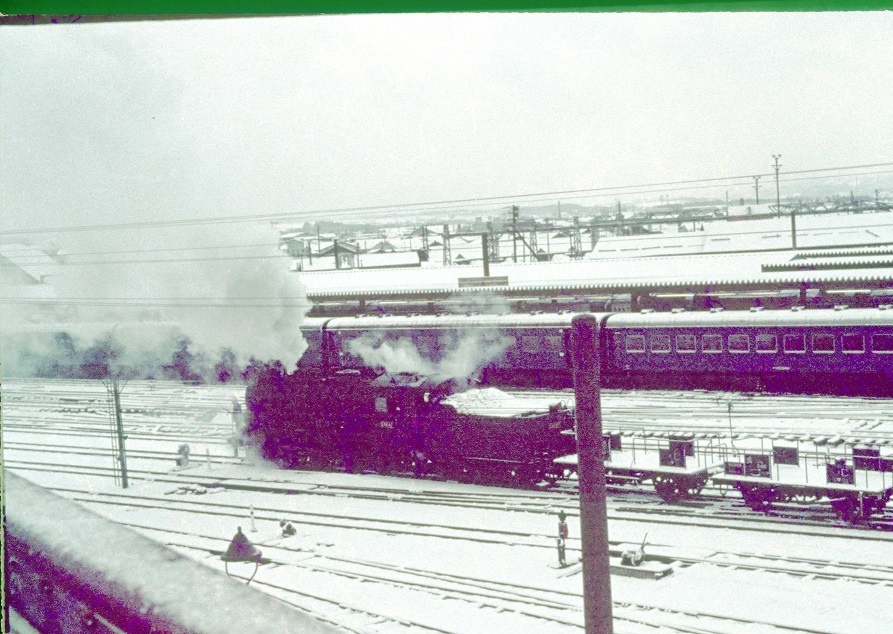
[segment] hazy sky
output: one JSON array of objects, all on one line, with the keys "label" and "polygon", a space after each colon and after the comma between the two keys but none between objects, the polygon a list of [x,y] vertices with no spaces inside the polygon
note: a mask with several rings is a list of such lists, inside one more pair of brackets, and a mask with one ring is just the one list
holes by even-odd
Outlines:
[{"label": "hazy sky", "polygon": [[893,13],[680,14],[676,15],[512,14],[307,17],[5,27],[0,34],[1,209],[4,228],[289,212],[311,209],[489,196],[766,172],[773,153],[782,153],[783,170],[890,161],[893,156]]}]

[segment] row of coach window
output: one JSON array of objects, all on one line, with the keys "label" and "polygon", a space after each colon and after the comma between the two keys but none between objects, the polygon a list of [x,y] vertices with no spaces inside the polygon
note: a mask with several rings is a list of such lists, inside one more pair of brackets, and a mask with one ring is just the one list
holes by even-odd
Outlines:
[{"label": "row of coach window", "polygon": [[[725,336],[718,334],[704,334],[700,336],[700,350],[704,353],[720,353],[726,350],[731,353],[778,353],[780,345],[784,353],[804,353],[810,350],[814,353],[829,354],[839,351],[854,354],[866,352],[866,336],[861,334],[843,334],[839,336],[831,333],[795,334],[786,334],[780,338],[774,334],[758,334],[754,336],[748,334],[738,333]],[[653,334],[647,337],[647,349],[645,335],[625,335],[626,353],[669,353],[673,351],[671,335]],[[698,335],[678,334],[675,338],[675,353],[698,353]],[[874,334],[870,336],[871,351],[875,353],[893,353],[893,334]]]}]

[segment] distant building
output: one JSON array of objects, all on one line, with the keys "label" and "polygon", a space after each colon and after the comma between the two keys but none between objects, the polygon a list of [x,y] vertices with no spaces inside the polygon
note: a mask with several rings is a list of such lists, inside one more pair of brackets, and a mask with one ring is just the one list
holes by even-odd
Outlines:
[{"label": "distant building", "polygon": [[54,291],[48,282],[52,274],[57,270],[60,263],[57,259],[37,247],[21,244],[10,244],[0,247],[0,277],[3,283],[4,290],[7,295],[22,297],[49,297],[54,295]]},{"label": "distant building", "polygon": [[336,249],[337,253],[338,262],[333,264],[333,268],[353,268],[357,266],[357,257],[360,252],[360,248],[355,244],[347,242],[333,242],[333,243],[323,248],[318,252],[316,257],[320,259],[332,258],[336,257]]},{"label": "distant building", "polygon": [[397,250],[395,246],[386,240],[383,240],[370,247],[365,250],[364,253],[392,253]]}]

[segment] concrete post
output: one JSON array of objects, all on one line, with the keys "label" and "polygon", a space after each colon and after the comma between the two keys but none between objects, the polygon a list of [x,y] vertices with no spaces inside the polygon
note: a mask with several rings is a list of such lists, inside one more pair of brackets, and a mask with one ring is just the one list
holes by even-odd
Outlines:
[{"label": "concrete post", "polygon": [[582,555],[585,630],[587,634],[611,634],[613,627],[608,534],[607,525],[604,458],[602,448],[602,431],[600,407],[600,326],[594,315],[581,315],[574,318],[572,336],[578,462]]}]

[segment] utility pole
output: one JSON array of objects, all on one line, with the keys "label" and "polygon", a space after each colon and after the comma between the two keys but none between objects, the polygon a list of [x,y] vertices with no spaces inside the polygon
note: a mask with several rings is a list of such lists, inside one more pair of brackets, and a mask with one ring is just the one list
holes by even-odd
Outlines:
[{"label": "utility pole", "polygon": [[445,224],[443,226],[442,238],[443,240],[443,265],[447,266],[451,265],[451,255],[450,238],[449,225]]},{"label": "utility pole", "polygon": [[561,218],[561,204],[559,200],[558,203],[558,212],[557,219],[560,220]]},{"label": "utility pole", "polygon": [[532,226],[531,231],[529,237],[529,248],[532,254],[533,261],[539,261],[539,254],[537,228],[535,219],[532,219]]},{"label": "utility pole", "polygon": [[125,447],[125,436],[123,430],[122,411],[120,401],[120,391],[118,381],[118,377],[114,376],[110,380],[110,388],[112,392],[115,411],[118,455],[118,459],[121,471],[121,479],[123,488],[128,488],[128,482]]},{"label": "utility pole", "polygon": [[494,230],[492,221],[487,221],[487,227],[488,241],[489,257],[490,261],[498,261],[499,257],[499,241],[500,237]]},{"label": "utility pole", "polygon": [[482,247],[483,271],[484,277],[489,277],[490,274],[489,269],[489,254],[488,233],[481,233]]},{"label": "utility pole", "polygon": [[519,207],[515,205],[511,205],[512,221],[513,247],[513,262],[517,263],[517,239],[518,233],[517,228],[517,224],[519,213]]},{"label": "utility pole", "polygon": [[576,258],[582,256],[582,249],[581,236],[578,216],[573,216],[573,229],[571,235],[571,250]]},{"label": "utility pole", "polygon": [[339,250],[338,241],[336,238],[333,243],[333,250],[335,261],[335,268],[340,270]]},{"label": "utility pole", "polygon": [[779,170],[781,166],[779,163],[779,159],[782,155],[772,155],[775,162],[774,167],[775,172],[776,190],[776,194],[777,214],[779,217],[781,213],[780,208],[780,197],[779,174]]},{"label": "utility pole", "polygon": [[[792,248],[797,249],[796,234],[796,211],[794,205],[790,205],[791,228],[792,240]],[[780,216],[780,204],[779,181],[779,171],[780,165],[778,161],[781,155],[773,155],[775,162],[774,167],[776,175],[777,207]]]},{"label": "utility pole", "polygon": [[729,215],[729,193],[727,189],[725,193],[726,201],[726,216],[728,219]]},{"label": "utility pole", "polygon": [[727,404],[728,416],[729,425],[730,431],[730,439],[733,439],[734,435],[733,433],[732,418],[732,412],[733,404],[730,400]]},{"label": "utility pole", "polygon": [[606,484],[600,403],[600,326],[594,315],[579,315],[572,320],[573,378],[576,403],[575,409],[578,461],[583,589],[585,634],[609,634],[613,632],[613,623],[607,515],[606,510]]},{"label": "utility pole", "polygon": [[759,205],[759,181],[761,177],[762,176],[756,175],[758,176],[753,176],[755,182],[754,189],[755,187],[756,197],[756,205]]}]

